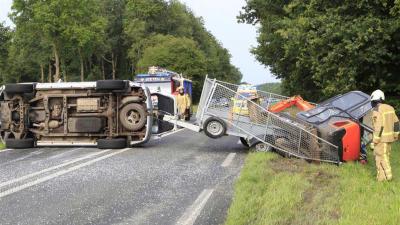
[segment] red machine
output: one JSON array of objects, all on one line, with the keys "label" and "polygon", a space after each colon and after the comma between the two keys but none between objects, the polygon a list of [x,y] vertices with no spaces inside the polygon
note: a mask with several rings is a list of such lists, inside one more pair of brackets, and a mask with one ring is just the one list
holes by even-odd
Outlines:
[{"label": "red machine", "polygon": [[333,132],[341,132],[343,136],[342,135],[341,143],[335,143],[339,145],[338,146],[342,147],[342,160],[345,161],[355,161],[359,159],[360,151],[361,140],[360,133],[360,126],[356,123],[352,121],[348,120],[343,120],[335,122],[334,122],[329,125],[336,131]]},{"label": "red machine", "polygon": [[[339,147],[338,153],[341,161],[355,161],[359,159],[360,154],[361,134],[360,129],[360,125],[348,119],[332,118],[321,124],[315,124],[319,131],[319,135]],[[281,101],[274,105],[269,108],[269,112],[277,113],[282,111],[295,105],[300,111],[307,111],[315,108],[315,106],[306,101],[300,96],[294,96],[286,100]]]}]

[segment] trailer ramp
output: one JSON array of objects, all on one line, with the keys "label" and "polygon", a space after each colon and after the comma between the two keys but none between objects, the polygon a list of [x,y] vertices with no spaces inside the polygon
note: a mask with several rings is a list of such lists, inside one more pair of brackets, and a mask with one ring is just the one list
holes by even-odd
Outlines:
[{"label": "trailer ramp", "polygon": [[248,140],[255,140],[270,146],[279,151],[288,155],[312,161],[316,161],[336,163],[340,163],[339,147],[319,137],[315,128],[293,117],[271,113],[267,109],[275,103],[288,98],[288,97],[261,91],[257,91],[257,95],[255,99],[251,99],[238,92],[239,85],[232,84],[212,79],[206,78],[204,84],[203,89],[196,116],[197,124],[204,129],[204,124],[209,117],[217,118],[225,123],[227,134],[236,134],[236,136],[244,137]]}]

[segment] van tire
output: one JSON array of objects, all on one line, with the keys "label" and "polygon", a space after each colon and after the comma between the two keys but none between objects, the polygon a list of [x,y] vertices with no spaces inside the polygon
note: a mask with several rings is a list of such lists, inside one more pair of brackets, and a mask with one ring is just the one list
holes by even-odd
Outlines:
[{"label": "van tire", "polygon": [[139,104],[135,103],[131,103],[126,105],[120,110],[119,117],[121,123],[124,128],[130,131],[136,131],[140,130],[145,126],[147,119],[146,112],[143,106]]},{"label": "van tire", "polygon": [[119,91],[123,90],[127,88],[127,82],[123,80],[100,80],[96,81],[96,90],[112,91],[115,90]]},{"label": "van tire", "polygon": [[6,84],[5,87],[4,92],[8,94],[32,94],[34,91],[34,85],[32,84]]},{"label": "van tire", "polygon": [[5,141],[6,148],[15,149],[26,149],[35,147],[35,141],[33,138],[19,139],[8,139],[8,137]]},{"label": "van tire", "polygon": [[122,149],[127,147],[127,140],[124,138],[116,138],[114,139],[98,139],[97,142],[97,147],[100,149]]}]

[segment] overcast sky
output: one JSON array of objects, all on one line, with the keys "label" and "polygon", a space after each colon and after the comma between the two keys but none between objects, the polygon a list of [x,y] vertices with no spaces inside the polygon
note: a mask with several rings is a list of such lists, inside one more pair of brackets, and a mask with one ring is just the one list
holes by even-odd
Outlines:
[{"label": "overcast sky", "polygon": [[[267,82],[274,82],[276,80],[266,68],[256,61],[254,57],[249,51],[251,47],[256,45],[256,28],[250,25],[237,23],[236,17],[241,9],[245,4],[245,0],[180,0],[183,2],[194,12],[196,16],[202,17],[205,23],[206,28],[221,42],[223,46],[229,50],[232,56],[232,63],[239,68],[243,75],[243,81],[244,81],[254,84],[259,84]],[[6,21],[6,25],[12,25],[7,15],[10,11],[12,0],[0,0],[0,21]]]}]

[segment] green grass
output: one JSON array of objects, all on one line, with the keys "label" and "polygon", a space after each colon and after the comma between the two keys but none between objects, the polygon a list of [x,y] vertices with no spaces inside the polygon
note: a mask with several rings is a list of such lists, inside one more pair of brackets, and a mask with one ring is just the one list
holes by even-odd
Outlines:
[{"label": "green grass", "polygon": [[392,182],[378,183],[375,177],[375,164],[372,152],[369,152],[369,164],[364,166],[357,163],[347,163],[341,166],[325,164],[317,165],[308,163],[302,160],[282,158],[274,153],[249,153],[245,165],[239,178],[235,185],[235,195],[227,217],[226,225],[259,224],[340,224],[400,224],[400,143],[394,145],[391,157],[391,161],[394,178]]},{"label": "green grass", "polygon": [[5,144],[1,142],[0,143],[0,151],[4,149],[5,149]]}]

